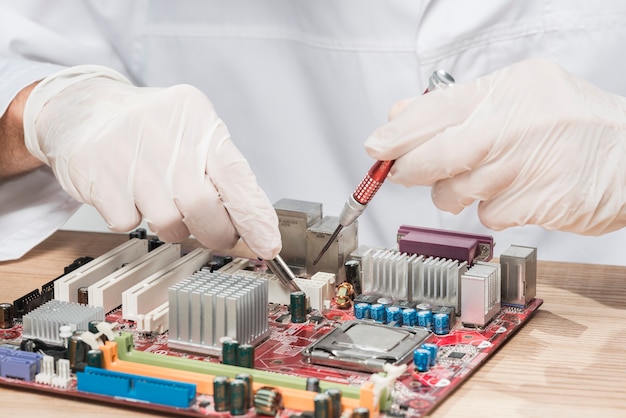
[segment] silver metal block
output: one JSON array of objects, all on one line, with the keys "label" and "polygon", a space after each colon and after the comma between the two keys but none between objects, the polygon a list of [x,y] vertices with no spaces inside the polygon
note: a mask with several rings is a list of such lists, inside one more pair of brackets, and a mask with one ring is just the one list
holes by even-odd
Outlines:
[{"label": "silver metal block", "polygon": [[528,247],[512,245],[500,255],[500,263],[502,270],[502,304],[522,307],[526,307],[531,300],[536,296],[537,264],[537,249],[533,247]]},{"label": "silver metal block", "polygon": [[461,278],[461,321],[466,325],[482,327],[486,325],[500,311],[501,305],[500,301],[501,297],[501,269],[499,264],[495,263],[478,262],[464,273]]},{"label": "silver metal block", "polygon": [[322,217],[322,204],[320,203],[288,199],[282,199],[273,204],[279,220],[279,228],[283,245],[280,255],[296,274],[303,274],[306,267],[307,251],[307,228],[321,221]]},{"label": "silver metal block", "polygon": [[343,267],[344,263],[348,260],[350,255],[358,246],[358,221],[342,229],[335,241],[315,266],[313,262],[327,242],[339,224],[339,218],[334,216],[326,216],[319,222],[309,227],[306,234],[307,247],[306,268],[306,273],[309,277],[320,271],[337,274],[337,283],[345,282],[345,272]]}]

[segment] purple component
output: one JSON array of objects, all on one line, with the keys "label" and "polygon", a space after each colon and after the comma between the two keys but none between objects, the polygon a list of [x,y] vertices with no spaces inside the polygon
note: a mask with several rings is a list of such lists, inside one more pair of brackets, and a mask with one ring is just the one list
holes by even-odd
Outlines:
[{"label": "purple component", "polygon": [[399,245],[399,251],[404,253],[438,257],[463,261],[467,261],[469,265],[479,256],[482,261],[487,261],[491,259],[493,255],[493,237],[486,235],[479,235],[463,233],[459,232],[402,225],[398,230],[397,237]]},{"label": "purple component", "polygon": [[42,357],[42,354],[28,352],[5,349],[0,348],[0,376],[7,378],[14,378],[26,381],[33,381],[36,375],[40,370],[40,361]]}]

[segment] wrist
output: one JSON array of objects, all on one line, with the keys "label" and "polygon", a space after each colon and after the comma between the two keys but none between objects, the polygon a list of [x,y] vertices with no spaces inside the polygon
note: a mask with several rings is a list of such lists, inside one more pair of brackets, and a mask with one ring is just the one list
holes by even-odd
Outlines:
[{"label": "wrist", "polygon": [[23,117],[25,104],[31,92],[38,82],[35,82],[22,89],[10,103],[7,109],[0,119],[0,179],[11,177],[31,171],[43,165],[43,163],[33,156],[28,150],[25,144],[24,139]]}]

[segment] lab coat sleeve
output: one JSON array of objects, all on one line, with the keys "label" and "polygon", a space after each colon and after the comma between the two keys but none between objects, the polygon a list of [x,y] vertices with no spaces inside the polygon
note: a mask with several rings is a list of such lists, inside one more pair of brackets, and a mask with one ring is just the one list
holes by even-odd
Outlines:
[{"label": "lab coat sleeve", "polygon": [[[123,71],[125,67],[109,36],[111,23],[119,22],[120,26],[132,21],[138,2],[74,2],[71,7],[62,7],[46,0],[21,0],[0,3],[0,115],[4,113],[12,99],[26,86],[64,68],[87,63],[104,65]],[[0,261],[19,258],[62,226],[81,205],[62,190],[51,170],[46,166],[24,175],[0,182]]]},{"label": "lab coat sleeve", "polygon": [[[58,229],[80,207],[80,203],[73,199],[63,191],[48,167],[42,167],[27,174],[6,180],[0,182],[0,262],[19,258]],[[4,114],[9,104],[21,89],[64,67],[56,65],[41,63],[25,60],[0,58],[0,113]]]}]

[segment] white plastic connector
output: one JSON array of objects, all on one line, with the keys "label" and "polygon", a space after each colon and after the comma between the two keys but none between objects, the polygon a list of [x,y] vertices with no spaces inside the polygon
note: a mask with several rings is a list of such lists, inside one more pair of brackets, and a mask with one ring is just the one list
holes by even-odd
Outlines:
[{"label": "white plastic connector", "polygon": [[68,346],[68,339],[73,335],[73,331],[72,326],[68,325],[64,325],[60,327],[59,328],[59,338],[63,340],[65,348],[66,347]]},{"label": "white plastic connector", "polygon": [[386,409],[384,405],[390,401],[393,388],[397,379],[406,371],[408,366],[406,364],[396,365],[388,363],[383,365],[384,373],[375,373],[370,376],[370,381],[374,383],[373,393],[374,397],[374,404],[380,404],[382,410]]},{"label": "white plastic connector", "polygon": [[162,333],[169,329],[169,302],[167,301],[145,315],[138,315],[136,322],[136,330],[142,332],[153,332],[161,334]]},{"label": "white plastic connector", "polygon": [[35,375],[35,379],[36,383],[48,385],[52,384],[52,380],[55,376],[54,365],[54,357],[46,355],[42,359],[41,372]]},{"label": "white plastic connector", "polygon": [[70,387],[71,380],[70,363],[69,359],[59,359],[57,363],[57,367],[58,371],[57,375],[52,378],[51,386],[59,388],[66,389]]},{"label": "white plastic connector", "polygon": [[96,327],[100,333],[106,336],[109,341],[113,341],[116,336],[116,332],[114,332],[117,327],[117,323],[113,323],[104,321],[100,321],[96,326]]},{"label": "white plastic connector", "polygon": [[324,290],[326,287],[326,283],[322,281],[315,281],[301,278],[297,278],[294,280],[298,285],[306,294],[307,298],[309,298],[309,304],[311,308],[320,311],[324,310]]},{"label": "white plastic connector", "polygon": [[94,334],[94,333],[87,331],[83,332],[80,336],[83,342],[90,346],[92,350],[93,349],[98,349],[99,346],[103,345],[105,340],[103,336],[109,341],[113,341],[118,334],[115,330],[117,327],[117,323],[112,323],[104,321],[100,321],[96,326],[98,332]]},{"label": "white plastic connector", "polygon": [[325,284],[323,295],[323,300],[332,300],[335,296],[336,274],[325,272],[320,271],[311,276],[311,280],[315,281],[319,281]]},{"label": "white plastic connector", "polygon": [[100,332],[96,334],[94,334],[88,331],[84,331],[80,336],[80,337],[84,343],[88,345],[92,349],[98,349],[99,346],[103,344],[103,342],[101,338],[102,334]]}]

